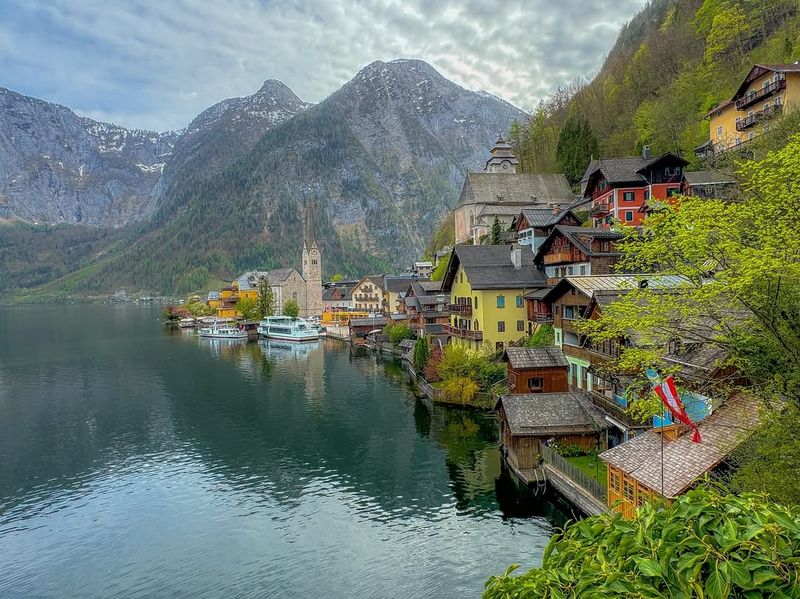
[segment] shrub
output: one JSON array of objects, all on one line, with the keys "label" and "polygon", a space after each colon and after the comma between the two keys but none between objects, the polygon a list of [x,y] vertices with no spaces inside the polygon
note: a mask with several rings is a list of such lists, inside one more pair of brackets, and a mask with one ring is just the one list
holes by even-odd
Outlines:
[{"label": "shrub", "polygon": [[283,315],[293,318],[297,318],[299,314],[299,307],[296,301],[293,300],[289,300],[283,304]]},{"label": "shrub", "polygon": [[454,377],[444,381],[441,387],[441,389],[446,399],[451,402],[459,402],[465,405],[473,400],[479,389],[477,384],[470,379],[463,377]]},{"label": "shrub", "polygon": [[430,354],[430,351],[427,340],[424,336],[420,336],[417,340],[414,348],[413,357],[413,365],[415,370],[419,373],[423,372],[427,365]]},{"label": "shrub", "polygon": [[402,341],[413,337],[413,334],[406,323],[388,323],[384,329],[384,333],[389,339],[392,344],[396,346]]}]

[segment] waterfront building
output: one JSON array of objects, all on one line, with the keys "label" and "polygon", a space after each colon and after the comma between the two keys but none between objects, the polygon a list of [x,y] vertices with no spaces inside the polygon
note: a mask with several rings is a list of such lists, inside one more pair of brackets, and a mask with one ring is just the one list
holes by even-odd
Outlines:
[{"label": "waterfront building", "polygon": [[551,209],[555,206],[568,207],[575,199],[564,174],[517,173],[518,160],[509,144],[500,137],[491,151],[491,156],[481,173],[470,172],[466,175],[455,211],[455,244],[470,243],[477,246],[489,232],[496,216],[505,231],[509,228],[513,219],[523,207],[537,207]]},{"label": "waterfront building", "polygon": [[457,245],[454,249],[446,268],[442,283],[442,291],[450,295],[451,323],[444,328],[453,342],[465,343],[474,348],[487,347],[498,351],[526,337],[526,311],[524,297],[527,292],[544,287],[546,283],[544,274],[535,267],[527,252],[523,254],[523,246],[515,245],[481,246]]},{"label": "waterfront building", "polygon": [[728,455],[754,431],[760,422],[757,402],[739,396],[729,400],[697,425],[702,439],[700,443],[692,442],[690,429],[682,425],[670,425],[647,431],[601,454],[600,458],[607,464],[608,506],[628,518],[635,516],[637,508],[649,501],[658,498],[673,500],[691,488],[700,477],[718,467]]},{"label": "waterfront building", "polygon": [[796,111],[800,105],[800,62],[788,64],[755,64],[745,77],[732,97],[710,110],[704,117],[709,120],[709,140],[694,150],[697,155],[706,159],[742,145],[769,131],[774,118]]},{"label": "waterfront building", "polygon": [[352,301],[353,309],[359,311],[364,311],[375,314],[387,312],[389,306],[384,287],[384,275],[369,275],[363,277],[352,290]]},{"label": "waterfront building", "polygon": [[567,377],[570,365],[560,348],[548,346],[531,348],[521,347],[509,347],[505,350],[502,359],[507,365],[507,378],[509,393],[515,394],[567,392],[568,388]]},{"label": "waterfront building", "polygon": [[326,284],[322,292],[323,313],[330,312],[342,312],[349,311],[353,308],[352,293],[358,281],[338,281],[340,282]]},{"label": "waterfront building", "polygon": [[407,315],[407,322],[411,330],[426,335],[440,335],[445,332],[443,327],[449,324],[451,314],[450,309],[450,296],[444,293],[427,291],[431,288],[428,281],[412,281],[399,301],[400,311]]}]

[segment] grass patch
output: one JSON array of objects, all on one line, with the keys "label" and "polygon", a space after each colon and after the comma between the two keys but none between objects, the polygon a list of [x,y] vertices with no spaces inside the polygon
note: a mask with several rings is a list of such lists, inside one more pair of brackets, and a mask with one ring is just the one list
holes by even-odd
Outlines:
[{"label": "grass patch", "polygon": [[592,455],[566,457],[565,459],[589,476],[595,479],[605,488],[607,485],[607,468],[605,463],[599,457]]}]

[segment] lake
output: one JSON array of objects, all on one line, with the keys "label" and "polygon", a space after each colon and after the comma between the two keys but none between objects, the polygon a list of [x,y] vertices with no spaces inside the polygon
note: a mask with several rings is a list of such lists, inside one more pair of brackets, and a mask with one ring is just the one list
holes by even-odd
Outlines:
[{"label": "lake", "polygon": [[305,346],[201,339],[188,331],[166,331],[159,322],[160,308],[120,304],[0,308],[0,597],[479,597],[486,579],[516,561],[526,568],[537,564],[552,530],[552,506],[543,503],[538,515],[523,517],[504,512],[495,419],[473,412],[429,407],[414,396],[397,361],[352,352],[346,344],[328,339]]}]

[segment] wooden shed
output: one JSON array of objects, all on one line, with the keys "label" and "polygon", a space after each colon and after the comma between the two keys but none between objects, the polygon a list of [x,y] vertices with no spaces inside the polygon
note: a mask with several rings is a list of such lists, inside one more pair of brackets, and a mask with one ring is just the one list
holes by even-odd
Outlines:
[{"label": "wooden shed", "polygon": [[509,465],[516,470],[535,468],[538,464],[541,444],[554,442],[561,445],[575,445],[587,451],[601,451],[607,448],[607,431],[609,426],[602,413],[592,403],[587,392],[564,392],[560,393],[543,393],[501,396],[496,406],[499,414],[499,428],[501,447]]},{"label": "wooden shed", "polygon": [[507,363],[509,393],[514,394],[567,392],[568,388],[567,380],[569,368],[569,363],[560,347],[553,346],[531,348],[519,347],[509,347],[503,354],[503,361]]}]

